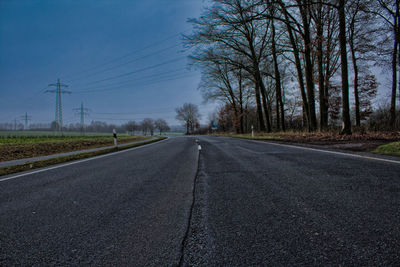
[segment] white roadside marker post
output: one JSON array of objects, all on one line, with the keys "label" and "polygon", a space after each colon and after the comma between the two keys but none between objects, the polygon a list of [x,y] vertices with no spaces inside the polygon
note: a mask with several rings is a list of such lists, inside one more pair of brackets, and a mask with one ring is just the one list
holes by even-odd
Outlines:
[{"label": "white roadside marker post", "polygon": [[251,129],[252,132],[251,133],[253,140],[254,138],[254,128],[252,124]]},{"label": "white roadside marker post", "polygon": [[114,146],[117,147],[118,146],[117,141],[117,134],[115,129],[113,129],[113,134],[114,142]]}]

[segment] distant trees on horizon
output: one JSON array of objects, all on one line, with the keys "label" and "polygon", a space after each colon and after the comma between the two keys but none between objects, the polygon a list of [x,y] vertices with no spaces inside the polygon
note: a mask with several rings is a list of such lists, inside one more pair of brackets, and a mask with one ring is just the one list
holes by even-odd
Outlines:
[{"label": "distant trees on horizon", "polygon": [[[160,119],[154,120],[151,118],[146,118],[139,122],[133,121],[129,121],[121,125],[111,124],[106,123],[108,122],[97,121],[93,121],[89,124],[85,125],[84,132],[111,133],[115,128],[119,133],[128,132],[134,134],[140,132],[144,135],[153,135],[156,129],[160,135],[169,131],[170,131],[170,126],[164,119]],[[34,131],[56,131],[57,129],[55,122],[50,123],[33,123],[29,125],[29,130]],[[9,131],[20,131],[27,130],[22,123],[0,123],[0,130]],[[79,123],[71,124],[63,126],[63,131],[68,132],[80,132],[82,129],[82,125]]]},{"label": "distant trees on horizon", "polygon": [[200,120],[201,116],[197,105],[190,103],[186,103],[181,107],[176,108],[176,119],[184,124],[186,128],[186,135],[192,134],[195,133],[195,130],[200,128]]}]

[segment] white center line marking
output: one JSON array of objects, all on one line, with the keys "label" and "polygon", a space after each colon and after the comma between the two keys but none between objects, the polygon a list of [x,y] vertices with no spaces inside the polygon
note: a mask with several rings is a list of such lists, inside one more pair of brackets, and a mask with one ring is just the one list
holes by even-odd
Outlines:
[{"label": "white center line marking", "polygon": [[115,155],[123,153],[142,148],[150,146],[167,140],[169,139],[165,139],[163,140],[148,144],[120,151],[106,154],[89,158],[81,160],[63,164],[34,171],[13,176],[0,179],[0,183],[1,182],[18,178],[22,177],[51,170],[68,166],[85,162],[92,160],[98,159]]}]

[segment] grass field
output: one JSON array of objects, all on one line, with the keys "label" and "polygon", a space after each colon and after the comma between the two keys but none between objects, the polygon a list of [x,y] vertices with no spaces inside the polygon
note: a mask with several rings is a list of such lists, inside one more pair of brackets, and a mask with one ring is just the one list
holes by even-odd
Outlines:
[{"label": "grass field", "polygon": [[[104,133],[88,132],[84,134],[80,132],[63,132],[63,133],[52,131],[0,131],[0,138],[7,137],[38,137],[63,136],[67,137],[78,136],[112,136],[112,133]],[[128,136],[124,133],[119,133],[118,135],[124,136]]]},{"label": "grass field", "polygon": [[[83,135],[79,132],[67,132],[62,134],[57,132],[47,131],[0,131],[0,145],[13,144],[23,144],[45,142],[62,142],[67,141],[90,140],[111,139],[113,138],[111,133],[86,133]],[[118,134],[118,139],[132,138],[133,137],[125,134]]]},{"label": "grass field", "polygon": [[[56,142],[77,141],[98,141],[107,140],[111,142],[113,141],[113,136],[17,136],[13,137],[0,137],[0,146],[5,145],[31,144],[47,142]],[[118,140],[136,139],[140,137],[128,136],[118,136]]]},{"label": "grass field", "polygon": [[[48,155],[66,152],[76,151],[113,145],[113,136],[110,134],[107,135],[103,134],[81,136],[77,135],[66,135],[62,136],[54,135],[49,135],[48,132],[12,132],[16,135],[6,135],[4,132],[0,139],[0,161],[7,161],[26,158]],[[118,143],[121,144],[147,139],[151,137],[132,136],[126,135],[118,135]]]},{"label": "grass field", "polygon": [[375,153],[386,155],[400,156],[400,142],[393,142],[388,144],[382,145],[380,146],[373,151]]}]

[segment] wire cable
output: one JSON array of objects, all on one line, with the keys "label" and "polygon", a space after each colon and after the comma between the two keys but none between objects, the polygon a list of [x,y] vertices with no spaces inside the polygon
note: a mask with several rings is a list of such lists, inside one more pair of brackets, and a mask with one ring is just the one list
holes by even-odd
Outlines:
[{"label": "wire cable", "polygon": [[74,81],[76,81],[81,80],[85,78],[94,76],[98,74],[102,73],[125,66],[131,63],[136,62],[142,59],[148,58],[149,57],[154,56],[161,53],[171,49],[180,45],[181,44],[175,44],[175,45],[164,48],[159,50],[155,52],[150,53],[145,55],[128,61],[115,66],[110,67],[84,76],[81,76],[75,79],[69,80],[66,82],[70,83]]},{"label": "wire cable", "polygon": [[117,57],[107,61],[100,64],[95,65],[95,66],[79,72],[80,73],[72,74],[63,77],[64,80],[70,80],[72,76],[73,77],[79,75],[80,77],[82,73],[86,73],[110,64],[121,60],[135,54],[139,53],[148,49],[154,47],[174,38],[179,36],[188,31],[192,29],[190,28],[185,29],[185,30],[167,37],[166,38],[156,42],[150,44],[140,49],[137,49],[124,55]]},{"label": "wire cable", "polygon": [[173,63],[181,60],[186,58],[186,56],[182,56],[182,57],[175,58],[161,63],[144,68],[135,70],[130,72],[128,72],[114,76],[99,80],[86,83],[86,85],[88,85],[100,83],[106,81],[115,79],[127,76],[141,72],[159,67],[165,65]]}]

